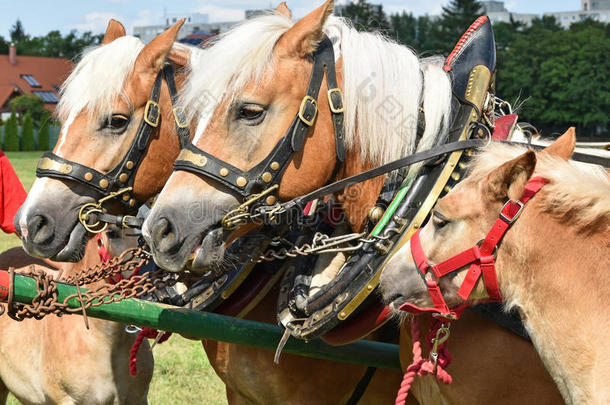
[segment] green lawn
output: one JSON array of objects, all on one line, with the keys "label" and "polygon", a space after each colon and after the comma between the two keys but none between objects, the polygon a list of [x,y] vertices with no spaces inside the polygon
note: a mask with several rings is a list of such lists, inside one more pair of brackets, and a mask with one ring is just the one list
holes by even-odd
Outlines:
[{"label": "green lawn", "polygon": [[[200,342],[185,339],[177,335],[173,335],[168,341],[154,347],[155,367],[153,379],[151,383],[148,402],[152,405],[161,405],[170,404],[174,405],[189,404],[223,405],[227,403],[225,393],[224,386],[211,367]],[[35,167],[42,152],[6,152],[7,155],[25,188],[29,190],[35,178]],[[20,241],[17,237],[0,232],[0,251],[20,245]],[[14,397],[9,396],[8,405],[18,405],[19,403]]]}]

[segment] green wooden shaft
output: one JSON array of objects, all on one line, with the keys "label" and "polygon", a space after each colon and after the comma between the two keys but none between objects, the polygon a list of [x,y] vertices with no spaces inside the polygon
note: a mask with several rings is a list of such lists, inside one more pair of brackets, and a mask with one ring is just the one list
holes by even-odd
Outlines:
[{"label": "green wooden shaft", "polygon": [[[182,308],[155,303],[137,299],[127,299],[119,302],[107,304],[87,309],[87,316],[178,333],[186,336],[216,340],[271,350],[275,350],[283,331],[274,325],[225,316],[213,313],[193,311]],[[400,370],[398,345],[369,341],[360,341],[342,346],[331,346],[318,339],[308,342],[290,338],[282,352],[316,358]],[[16,274],[14,282],[14,302],[30,303],[36,294],[35,279]],[[71,285],[58,283],[58,298],[62,301],[68,296],[76,293],[76,288]],[[68,303],[70,307],[77,308],[81,306],[76,299],[71,299]]]}]

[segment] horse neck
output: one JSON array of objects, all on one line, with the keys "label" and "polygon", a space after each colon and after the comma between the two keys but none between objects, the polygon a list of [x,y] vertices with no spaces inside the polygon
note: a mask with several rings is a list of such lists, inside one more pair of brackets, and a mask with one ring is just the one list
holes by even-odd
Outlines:
[{"label": "horse neck", "polygon": [[[504,299],[511,306],[516,306],[521,312],[524,323],[542,359],[565,399],[569,403],[608,403],[610,392],[607,382],[610,377],[610,361],[607,354],[610,348],[605,325],[610,325],[610,317],[604,308],[608,298],[607,287],[610,260],[607,254],[608,234],[584,236],[572,227],[560,223],[547,214],[530,206],[517,221],[504,242],[507,253],[502,254],[502,246],[498,257],[499,281]],[[512,255],[509,259],[504,255]]]},{"label": "horse neck", "polygon": [[[384,176],[380,176],[373,179],[348,187],[342,192],[337,194],[337,199],[342,206],[344,212],[347,220],[354,232],[361,232],[365,225],[369,211],[375,204],[383,186],[384,182]],[[375,167],[371,162],[362,160],[359,145],[356,143],[355,147],[346,151],[346,159],[339,172],[339,178],[345,178],[362,172]]]}]

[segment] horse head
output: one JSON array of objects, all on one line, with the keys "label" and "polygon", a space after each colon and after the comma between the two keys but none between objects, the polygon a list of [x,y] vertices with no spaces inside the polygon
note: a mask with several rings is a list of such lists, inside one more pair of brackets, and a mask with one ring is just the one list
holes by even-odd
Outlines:
[{"label": "horse head", "polygon": [[[535,171],[538,159],[555,159],[568,160],[574,151],[575,141],[574,129],[570,129],[559,139],[537,155],[532,150],[522,153],[523,149],[498,145],[496,149],[484,150],[471,164],[469,175],[436,204],[427,223],[417,234],[418,243],[430,265],[442,263],[475,246],[479,246],[496,222],[507,201],[518,201],[524,193],[525,188]],[[385,301],[396,309],[406,302],[416,306],[429,308],[433,303],[429,290],[429,283],[432,273],[424,276],[416,264],[417,248],[412,250],[413,238],[395,251],[381,275],[381,290]],[[491,298],[484,278],[480,276],[467,298],[459,292],[472,268],[467,264],[436,280],[448,307],[457,307],[465,303]],[[496,251],[495,266],[499,280],[503,277],[502,269],[506,266],[506,257],[522,250],[518,243],[525,240],[517,238],[516,243],[509,237]],[[506,156],[512,157],[506,162]]]},{"label": "horse head", "polygon": [[[450,101],[449,80],[439,67],[422,66],[413,52],[370,33],[359,33],[341,18],[331,17],[334,2],[329,1],[294,24],[284,4],[274,14],[250,20],[223,35],[210,48],[205,71],[198,75],[194,68],[183,93],[183,104],[190,107],[197,129],[192,144],[182,151],[175,165],[178,169],[170,178],[144,225],[143,233],[153,251],[158,264],[171,271],[180,271],[194,252],[193,268],[213,268],[223,259],[226,247],[235,236],[222,222],[229,212],[258,195],[256,203],[270,206],[310,192],[331,181],[352,175],[414,151],[416,143],[418,109],[423,98],[422,92],[435,91],[444,86],[444,96],[429,99],[433,119],[426,123],[426,134],[438,131],[446,117]],[[382,177],[349,188],[337,196],[352,230],[362,230],[369,210],[374,206],[384,181]],[[423,79],[429,73],[438,79],[424,90]],[[236,230],[240,235],[252,228],[247,224]],[[384,114],[383,107],[396,108],[392,114]],[[400,72],[414,79],[398,79]]]},{"label": "horse head", "polygon": [[[26,200],[15,217],[15,224],[28,253],[36,256],[53,258],[59,261],[79,261],[83,256],[85,243],[90,234],[79,220],[79,211],[84,204],[94,204],[101,198],[122,189],[123,193],[103,207],[122,213],[132,211],[160,190],[171,171],[171,163],[179,152],[179,142],[175,133],[171,99],[166,86],[160,86],[160,73],[168,57],[179,65],[189,56],[185,48],[173,47],[177,33],[184,21],[179,22],[145,46],[138,38],[126,35],[121,23],[111,20],[101,46],[87,50],[62,87],[62,97],[57,109],[62,125],[59,139],[52,153],[43,155],[37,170],[37,178]],[[156,103],[150,101],[156,84]]]}]

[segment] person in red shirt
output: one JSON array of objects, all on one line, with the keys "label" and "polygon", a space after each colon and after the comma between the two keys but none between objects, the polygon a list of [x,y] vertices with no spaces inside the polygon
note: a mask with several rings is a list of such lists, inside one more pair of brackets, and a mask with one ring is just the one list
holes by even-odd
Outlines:
[{"label": "person in red shirt", "polygon": [[24,188],[16,174],[7,156],[0,150],[0,229],[6,233],[15,233],[16,231],[13,222],[14,217],[18,209],[26,199],[27,194]]}]

